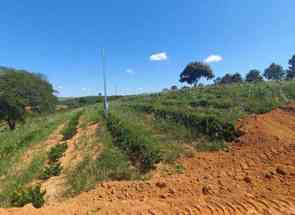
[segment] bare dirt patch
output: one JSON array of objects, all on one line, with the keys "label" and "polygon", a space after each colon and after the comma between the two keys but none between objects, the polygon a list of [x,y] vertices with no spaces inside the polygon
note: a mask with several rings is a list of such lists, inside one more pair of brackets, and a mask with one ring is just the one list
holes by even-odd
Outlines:
[{"label": "bare dirt patch", "polygon": [[196,153],[194,157],[179,159],[178,162],[185,168],[183,173],[167,176],[157,176],[148,181],[122,182],[111,182],[98,184],[95,189],[61,203],[53,204],[37,210],[30,206],[20,209],[12,209],[0,210],[0,214],[74,214],[206,214],[295,214],[295,106],[289,105],[288,108],[277,109],[269,113],[258,116],[254,115],[240,121],[238,125],[244,134],[234,143],[232,143],[229,152],[203,153]]}]

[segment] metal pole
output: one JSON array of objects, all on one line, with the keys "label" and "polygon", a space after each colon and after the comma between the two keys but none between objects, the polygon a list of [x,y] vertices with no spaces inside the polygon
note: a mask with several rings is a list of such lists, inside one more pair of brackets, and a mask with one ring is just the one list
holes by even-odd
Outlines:
[{"label": "metal pole", "polygon": [[105,51],[106,50],[102,49],[102,68],[104,83],[104,111],[105,117],[107,117],[109,108],[108,106],[107,91],[106,73],[105,68],[106,59],[105,55]]}]

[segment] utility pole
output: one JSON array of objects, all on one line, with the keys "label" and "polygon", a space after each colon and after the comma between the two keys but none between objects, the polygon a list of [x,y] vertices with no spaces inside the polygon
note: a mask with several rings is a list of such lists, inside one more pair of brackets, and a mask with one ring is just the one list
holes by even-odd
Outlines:
[{"label": "utility pole", "polygon": [[106,60],[105,51],[106,50],[102,49],[102,68],[104,83],[104,113],[106,118],[108,116],[108,112],[109,108],[107,96],[107,89],[106,74],[105,67],[106,67],[105,63],[106,65]]}]

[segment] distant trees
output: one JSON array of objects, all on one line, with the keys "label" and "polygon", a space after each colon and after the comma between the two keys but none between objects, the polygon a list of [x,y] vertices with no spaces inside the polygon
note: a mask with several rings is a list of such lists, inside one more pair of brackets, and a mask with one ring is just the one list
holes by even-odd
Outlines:
[{"label": "distant trees", "polygon": [[0,74],[0,120],[4,120],[7,122],[10,129],[14,129],[17,121],[23,121],[26,107],[30,107],[33,112],[50,112],[55,110],[55,106],[57,102],[57,99],[54,95],[54,90],[52,86],[42,75],[30,73],[26,71],[7,68],[1,67]]},{"label": "distant trees", "polygon": [[242,76],[238,73],[230,74],[228,73],[223,76],[223,77],[215,79],[214,83],[217,84],[228,84],[239,83],[243,82]]},{"label": "distant trees", "polygon": [[263,81],[263,77],[261,76],[260,71],[256,69],[254,69],[250,70],[246,75],[246,77],[245,81],[248,82],[256,82]]},{"label": "distant trees", "polygon": [[285,77],[289,80],[291,80],[295,78],[295,55],[293,55],[291,59],[290,59],[288,63],[289,65],[289,67],[287,71],[287,77]]},{"label": "distant trees", "polygon": [[198,82],[201,78],[205,78],[208,80],[214,78],[214,74],[212,69],[211,69],[209,65],[201,62],[195,62],[188,64],[181,74],[180,75],[180,81],[181,83],[185,82],[191,85],[192,85],[196,86]]},{"label": "distant trees", "polygon": [[285,72],[282,66],[278,64],[273,63],[266,69],[265,70],[263,76],[268,80],[282,80],[284,77],[285,76]]},{"label": "distant trees", "polygon": [[171,90],[174,91],[178,89],[179,88],[175,85],[173,85],[172,87],[171,85]]}]

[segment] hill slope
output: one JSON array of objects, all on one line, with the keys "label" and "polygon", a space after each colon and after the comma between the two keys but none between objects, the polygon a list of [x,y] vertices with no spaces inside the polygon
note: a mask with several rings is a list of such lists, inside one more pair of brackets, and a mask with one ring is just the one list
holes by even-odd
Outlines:
[{"label": "hill slope", "polygon": [[110,182],[98,184],[95,189],[59,204],[50,205],[40,209],[35,209],[29,206],[19,209],[0,209],[0,214],[132,214],[176,214],[180,213],[191,214],[295,214],[295,208],[295,129],[295,105],[290,105],[284,108],[277,109],[263,115],[253,115],[241,120],[238,125],[244,134],[230,147],[229,152],[199,153],[190,158],[184,158],[177,161],[185,167],[183,173],[169,176],[165,176],[155,173],[151,180],[134,182]]}]

